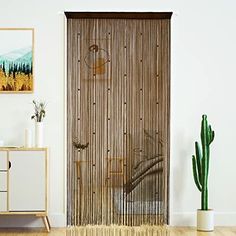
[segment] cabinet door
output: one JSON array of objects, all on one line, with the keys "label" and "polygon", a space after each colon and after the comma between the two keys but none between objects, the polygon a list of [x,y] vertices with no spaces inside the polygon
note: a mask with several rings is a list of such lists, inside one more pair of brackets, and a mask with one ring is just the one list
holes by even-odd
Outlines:
[{"label": "cabinet door", "polygon": [[7,172],[0,172],[0,192],[7,192]]},{"label": "cabinet door", "polygon": [[6,171],[8,169],[7,160],[7,151],[0,151],[0,171]]},{"label": "cabinet door", "polygon": [[7,210],[7,192],[0,192],[0,212],[6,212]]},{"label": "cabinet door", "polygon": [[45,161],[46,155],[45,151],[9,151],[9,160],[11,164],[11,168],[9,170],[9,211],[46,211],[46,163]]}]

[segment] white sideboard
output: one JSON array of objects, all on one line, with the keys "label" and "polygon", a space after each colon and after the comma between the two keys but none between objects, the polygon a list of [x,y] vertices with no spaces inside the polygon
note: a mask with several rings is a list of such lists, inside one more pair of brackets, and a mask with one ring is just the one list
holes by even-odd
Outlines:
[{"label": "white sideboard", "polygon": [[47,211],[47,148],[0,148],[0,215],[33,215],[42,218],[47,231],[50,231],[50,226]]}]

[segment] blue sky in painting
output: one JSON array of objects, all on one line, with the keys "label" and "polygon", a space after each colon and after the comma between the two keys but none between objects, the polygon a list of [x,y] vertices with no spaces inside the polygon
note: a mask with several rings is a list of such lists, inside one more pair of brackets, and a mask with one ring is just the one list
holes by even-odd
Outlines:
[{"label": "blue sky in painting", "polygon": [[20,50],[24,48],[32,48],[32,31],[30,30],[0,30],[0,55],[8,54],[9,53],[15,51]]}]

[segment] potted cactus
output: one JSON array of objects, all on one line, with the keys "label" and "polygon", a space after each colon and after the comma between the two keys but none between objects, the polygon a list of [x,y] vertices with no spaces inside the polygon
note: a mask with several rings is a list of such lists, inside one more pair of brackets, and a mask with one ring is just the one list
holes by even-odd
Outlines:
[{"label": "potted cactus", "polygon": [[214,214],[213,210],[208,208],[208,176],[209,170],[210,150],[210,146],[214,139],[215,134],[210,125],[208,125],[207,116],[203,114],[201,125],[201,149],[198,142],[195,142],[195,152],[196,154],[192,156],[192,164],[194,180],[196,185],[198,189],[201,193],[201,209],[198,209],[197,214],[197,230],[202,231],[214,231]]}]

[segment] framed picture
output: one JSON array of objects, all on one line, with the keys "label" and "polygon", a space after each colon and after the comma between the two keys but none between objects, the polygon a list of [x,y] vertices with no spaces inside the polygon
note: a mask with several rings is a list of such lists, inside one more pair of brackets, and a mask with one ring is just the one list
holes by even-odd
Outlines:
[{"label": "framed picture", "polygon": [[34,46],[34,29],[30,28],[0,28],[0,93],[32,93],[34,85],[34,75],[33,71],[34,62],[33,64]]}]

